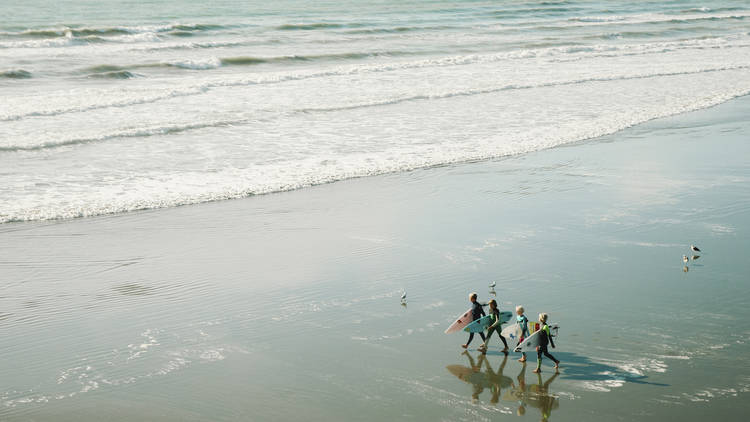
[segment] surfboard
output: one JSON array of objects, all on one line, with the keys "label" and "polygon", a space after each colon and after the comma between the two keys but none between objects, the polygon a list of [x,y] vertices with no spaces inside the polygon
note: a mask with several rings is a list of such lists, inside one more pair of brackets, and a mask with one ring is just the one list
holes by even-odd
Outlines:
[{"label": "surfboard", "polygon": [[523,332],[520,324],[516,322],[516,323],[510,325],[504,328],[501,333],[504,337],[510,341],[517,342],[520,338]]},{"label": "surfboard", "polygon": [[[476,333],[477,332],[481,332],[488,328],[488,326],[492,324],[492,320],[491,315],[485,315],[485,316],[471,323],[464,328],[464,331]],[[512,318],[512,313],[508,311],[500,312],[500,318],[501,324],[508,321]]]},{"label": "surfboard", "polygon": [[[535,351],[536,347],[540,345],[541,336],[539,335],[541,330],[537,329],[533,333],[514,349],[514,352],[524,352]],[[556,337],[559,329],[559,325],[550,325],[550,332],[552,337]]]},{"label": "surfboard", "polygon": [[446,334],[448,334],[459,331],[468,325],[473,321],[472,314],[472,310],[470,307],[466,312],[459,316],[445,331]]}]

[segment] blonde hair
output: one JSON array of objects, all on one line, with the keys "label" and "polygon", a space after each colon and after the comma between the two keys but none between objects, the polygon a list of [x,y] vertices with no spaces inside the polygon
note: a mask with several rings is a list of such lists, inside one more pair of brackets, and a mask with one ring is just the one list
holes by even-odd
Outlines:
[{"label": "blonde hair", "polygon": [[546,313],[540,313],[539,316],[539,321],[544,323],[546,322],[548,318],[548,314]]},{"label": "blonde hair", "polygon": [[472,292],[469,296],[470,300],[472,299],[476,299],[478,296],[476,292]]},{"label": "blonde hair", "polygon": [[495,299],[491,299],[488,303],[488,305],[492,306],[493,304],[496,309],[497,307],[497,303]]},{"label": "blonde hair", "polygon": [[516,306],[516,312],[521,312],[523,315],[524,311],[524,307],[521,305]]}]

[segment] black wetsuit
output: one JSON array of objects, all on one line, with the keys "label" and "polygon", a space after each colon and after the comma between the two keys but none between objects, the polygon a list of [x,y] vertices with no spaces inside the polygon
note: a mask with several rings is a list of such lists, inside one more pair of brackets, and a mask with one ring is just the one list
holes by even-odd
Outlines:
[{"label": "black wetsuit", "polygon": [[549,343],[555,348],[552,338],[549,327],[545,322],[543,326],[540,330],[541,331],[538,335],[540,336],[540,344],[537,353],[538,357],[537,364],[537,369],[539,369],[541,365],[542,356],[543,354],[549,358],[557,364],[559,361],[553,356],[549,353],[547,347]]},{"label": "black wetsuit", "polygon": [[[478,301],[474,301],[472,307],[472,321],[475,321],[485,315],[482,305]],[[471,332],[468,340],[466,344],[468,346],[473,339],[475,333]],[[485,340],[485,336],[483,332],[478,332],[483,341]]]}]

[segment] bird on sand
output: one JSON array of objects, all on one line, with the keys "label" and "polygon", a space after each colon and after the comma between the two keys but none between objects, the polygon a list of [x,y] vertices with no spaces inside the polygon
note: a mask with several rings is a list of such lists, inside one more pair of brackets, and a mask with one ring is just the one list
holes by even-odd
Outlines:
[{"label": "bird on sand", "polygon": [[688,263],[689,260],[687,256],[685,255],[683,255],[682,259],[684,263]]},{"label": "bird on sand", "polygon": [[701,250],[697,247],[696,246],[691,244],[691,246],[690,247],[693,252],[701,252]]}]

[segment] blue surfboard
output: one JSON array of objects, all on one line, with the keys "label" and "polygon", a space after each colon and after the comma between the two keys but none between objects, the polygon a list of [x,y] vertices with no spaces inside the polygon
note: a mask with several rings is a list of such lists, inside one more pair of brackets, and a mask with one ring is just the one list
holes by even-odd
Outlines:
[{"label": "blue surfboard", "polygon": [[[464,328],[464,331],[474,333],[481,332],[487,329],[488,326],[492,324],[492,320],[491,315],[487,315],[474,321]],[[512,318],[512,313],[508,311],[500,312],[500,318],[501,324],[508,321]]]}]

